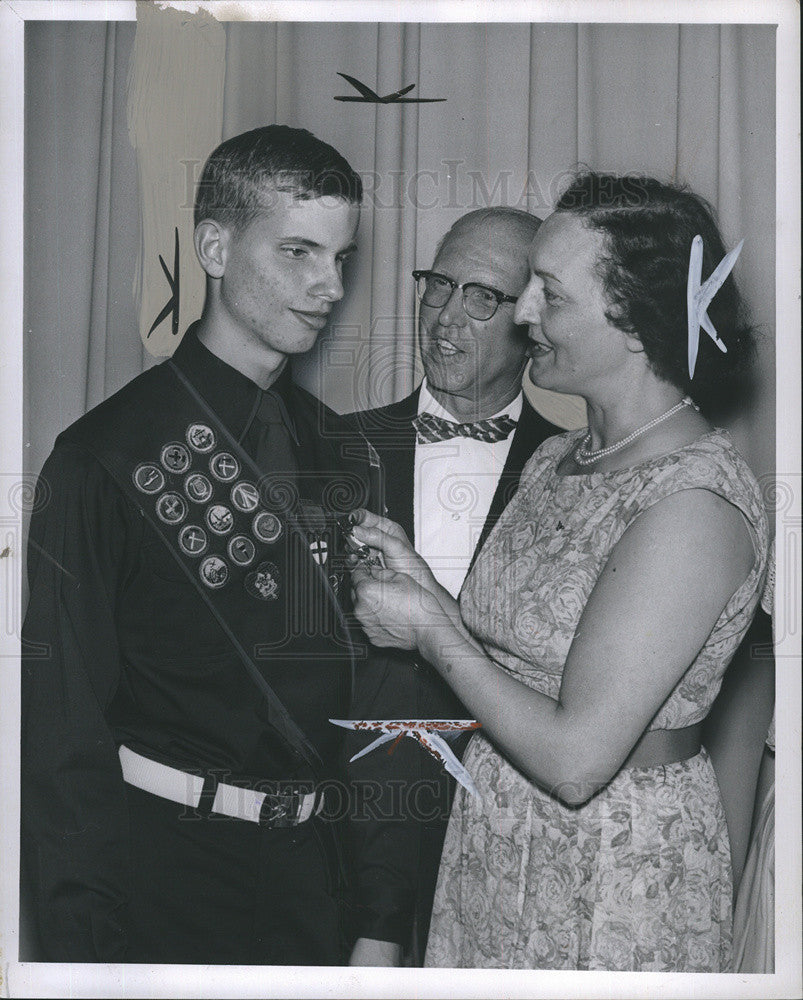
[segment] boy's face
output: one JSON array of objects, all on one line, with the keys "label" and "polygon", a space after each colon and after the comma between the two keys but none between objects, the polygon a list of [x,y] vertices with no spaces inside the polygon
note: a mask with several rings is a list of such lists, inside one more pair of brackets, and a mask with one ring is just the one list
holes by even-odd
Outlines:
[{"label": "boy's face", "polygon": [[220,280],[220,302],[227,335],[248,345],[283,356],[308,352],[327,322],[332,306],[343,297],[342,271],[344,259],[354,250],[360,205],[334,197],[302,199],[290,192],[270,191],[268,207],[242,230],[225,230],[225,269]]}]

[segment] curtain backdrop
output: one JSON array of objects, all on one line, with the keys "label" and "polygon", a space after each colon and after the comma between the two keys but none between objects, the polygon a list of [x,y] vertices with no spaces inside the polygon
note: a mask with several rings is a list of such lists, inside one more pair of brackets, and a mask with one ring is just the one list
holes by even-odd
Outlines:
[{"label": "curtain backdrop", "polygon": [[[199,314],[202,283],[191,275],[191,185],[203,160],[219,140],[271,121],[304,127],[336,146],[365,178],[367,193],[356,260],[349,265],[347,293],[318,347],[294,366],[298,379],[340,412],[391,401],[409,392],[417,380],[414,340],[415,300],[411,269],[430,266],[437,241],[460,214],[490,204],[514,204],[544,217],[572,167],[647,173],[687,182],[717,207],[728,246],[746,237],[737,272],[761,331],[758,360],[762,391],[752,410],[743,412],[733,430],[758,475],[772,472],[774,461],[775,36],[773,26],[574,25],[528,24],[217,23],[154,8],[138,23],[26,23],[26,419],[29,471],[38,472],[59,430],[154,362],[142,339],[171,294],[157,255],[173,270],[174,227],[181,233],[181,329]],[[440,104],[379,105],[336,102],[333,95],[353,93],[338,71],[354,76],[384,94],[414,82],[413,96],[447,98]],[[583,420],[573,398],[534,394],[536,406],[569,427]],[[168,316],[148,342],[167,351],[174,345]]]}]

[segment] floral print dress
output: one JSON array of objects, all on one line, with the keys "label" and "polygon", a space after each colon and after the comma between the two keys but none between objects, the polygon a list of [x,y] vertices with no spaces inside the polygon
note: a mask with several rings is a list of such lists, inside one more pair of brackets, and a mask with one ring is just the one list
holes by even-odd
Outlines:
[{"label": "floral print dress", "polygon": [[[716,972],[730,969],[732,886],[728,836],[717,784],[706,750],[677,764],[625,768],[583,806],[569,807],[532,784],[478,732],[463,759],[479,790],[478,798],[458,788],[443,851],[426,958],[426,966]],[[518,491],[487,540],[461,593],[461,611],[466,624],[495,662],[525,684],[557,699],[564,665],[580,615],[614,545],[639,514],[663,498],[686,489],[706,489],[724,497],[744,514],[756,555],[750,575],[731,598],[702,649],[647,728],[680,729],[704,719],[719,689],[724,671],[749,625],[763,587],[768,541],[767,520],[756,480],[724,431],[715,429],[682,449],[626,469],[573,476],[559,476],[555,468],[584,432],[573,432],[548,439],[527,462]]]}]

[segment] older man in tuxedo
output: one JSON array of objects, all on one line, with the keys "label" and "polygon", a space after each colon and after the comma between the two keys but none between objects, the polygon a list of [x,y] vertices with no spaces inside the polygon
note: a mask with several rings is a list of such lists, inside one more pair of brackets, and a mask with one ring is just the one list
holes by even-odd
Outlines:
[{"label": "older man in tuxedo", "polygon": [[[543,439],[561,431],[538,414],[522,394],[522,379],[527,363],[527,330],[514,323],[514,305],[528,279],[527,253],[541,220],[519,209],[499,207],[473,211],[459,219],[440,242],[431,270],[414,271],[420,299],[419,339],[425,377],[418,389],[399,402],[355,415],[360,427],[379,453],[386,471],[387,514],[402,526],[441,584],[457,597],[475,557],[516,488],[523,466]],[[396,895],[394,912],[406,915],[377,936],[411,949],[414,963],[423,960],[437,870],[455,782],[433,758],[411,740],[403,740],[390,756],[380,750],[389,779],[397,779],[399,792],[393,802],[371,801],[375,812],[389,817],[385,823],[364,825],[363,878],[385,879],[384,891]],[[381,650],[373,664],[373,703],[365,703],[363,718],[393,717],[414,719],[467,718],[466,710],[433,669],[410,654]],[[389,886],[383,855],[406,859]],[[453,747],[460,756],[467,740],[461,738]],[[351,766],[358,779],[362,760]],[[381,706],[383,716],[375,715],[373,705]],[[375,868],[364,861],[373,855]]]}]

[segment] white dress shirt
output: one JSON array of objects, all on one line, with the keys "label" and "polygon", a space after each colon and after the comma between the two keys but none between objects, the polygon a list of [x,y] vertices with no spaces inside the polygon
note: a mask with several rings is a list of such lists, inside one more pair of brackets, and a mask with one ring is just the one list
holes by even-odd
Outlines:
[{"label": "white dress shirt", "polygon": [[[416,443],[414,474],[414,514],[415,548],[428,563],[436,579],[456,598],[462,586],[507,458],[515,430],[506,439],[492,444],[462,436],[436,443]],[[428,412],[453,422],[459,422],[432,397],[425,378],[420,391],[418,413]],[[491,416],[498,417],[506,414],[518,422],[522,411],[523,397],[520,392],[507,406]]]}]

